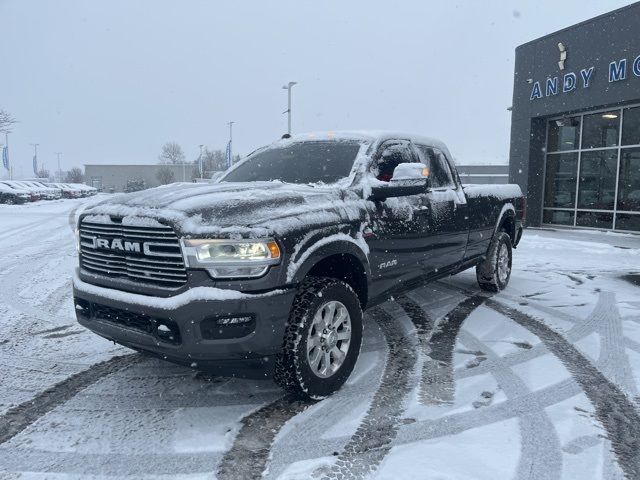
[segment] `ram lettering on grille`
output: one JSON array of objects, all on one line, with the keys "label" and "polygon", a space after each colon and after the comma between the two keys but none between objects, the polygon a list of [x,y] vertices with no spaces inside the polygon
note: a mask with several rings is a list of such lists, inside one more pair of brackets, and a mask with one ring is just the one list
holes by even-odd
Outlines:
[{"label": "ram lettering on grille", "polygon": [[179,240],[171,227],[164,225],[149,226],[125,225],[116,222],[110,223],[100,223],[83,220],[79,226],[80,248],[80,266],[83,271],[96,276],[127,280],[163,288],[175,289],[186,283],[187,277]]},{"label": "ram lettering on grille", "polygon": [[90,240],[92,241],[91,248],[99,248],[132,252],[141,253],[141,244],[138,242],[124,241],[121,239],[113,239],[111,240],[94,237]]}]

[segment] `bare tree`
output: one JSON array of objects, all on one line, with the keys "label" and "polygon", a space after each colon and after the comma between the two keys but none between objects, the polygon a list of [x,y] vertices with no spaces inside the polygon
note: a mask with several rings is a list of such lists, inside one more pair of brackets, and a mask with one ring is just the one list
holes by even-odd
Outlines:
[{"label": "bare tree", "polygon": [[211,171],[221,171],[226,169],[226,160],[224,152],[221,150],[210,150],[206,149],[204,156],[204,165],[206,170]]},{"label": "bare tree", "polygon": [[159,168],[156,174],[156,178],[157,178],[161,185],[164,185],[175,182],[175,174],[173,170],[168,167],[164,166]]},{"label": "bare tree", "polygon": [[[213,172],[222,171],[226,170],[226,160],[224,152],[221,150],[210,150],[205,148],[202,155],[204,177],[209,178]],[[190,178],[195,179],[200,178],[200,174],[198,164],[198,160],[194,160],[195,167]]]},{"label": "bare tree", "polygon": [[13,116],[4,110],[0,109],[0,133],[7,133],[11,132],[11,127],[17,122]]},{"label": "bare tree", "polygon": [[70,183],[83,183],[84,181],[84,175],[82,169],[78,167],[73,167],[68,171],[66,175],[65,182]]},{"label": "bare tree", "polygon": [[42,168],[41,168],[37,173],[38,178],[47,179],[51,179],[49,170]]},{"label": "bare tree", "polygon": [[179,164],[184,163],[185,159],[185,155],[181,147],[178,143],[174,142],[168,142],[163,145],[161,153],[158,158],[160,164]]}]

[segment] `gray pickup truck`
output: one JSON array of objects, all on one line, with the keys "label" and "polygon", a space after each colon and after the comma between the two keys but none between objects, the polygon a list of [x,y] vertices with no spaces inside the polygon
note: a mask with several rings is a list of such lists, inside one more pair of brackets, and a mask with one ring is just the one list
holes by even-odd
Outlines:
[{"label": "gray pickup truck", "polygon": [[510,278],[513,251],[522,236],[525,203],[518,185],[462,186],[447,147],[434,139],[395,133],[341,133],[293,136],[258,150],[230,169],[215,184],[180,183],[113,197],[83,212],[77,226],[79,265],[73,282],[77,321],[101,336],[140,351],[195,368],[233,375],[271,375],[287,391],[317,400],[337,391],[350,375],[360,352],[364,309],[411,288],[475,266],[480,288],[495,291],[505,288]]}]

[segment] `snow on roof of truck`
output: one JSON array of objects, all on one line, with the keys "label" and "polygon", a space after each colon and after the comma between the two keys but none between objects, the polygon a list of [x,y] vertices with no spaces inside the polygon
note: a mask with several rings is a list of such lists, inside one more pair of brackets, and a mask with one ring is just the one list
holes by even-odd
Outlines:
[{"label": "snow on roof of truck", "polygon": [[448,152],[446,145],[441,141],[437,139],[421,135],[404,132],[369,130],[356,130],[352,131],[320,131],[295,134],[288,138],[278,140],[273,144],[280,144],[292,142],[313,141],[340,140],[351,140],[370,143],[375,142],[380,142],[392,139],[404,139],[419,143],[424,143],[444,151]]}]

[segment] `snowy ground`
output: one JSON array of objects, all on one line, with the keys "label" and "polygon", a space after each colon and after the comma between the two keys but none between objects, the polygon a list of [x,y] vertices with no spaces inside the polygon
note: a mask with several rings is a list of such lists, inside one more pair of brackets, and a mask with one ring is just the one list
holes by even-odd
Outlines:
[{"label": "snowy ground", "polygon": [[77,261],[69,221],[84,201],[76,200],[0,207],[0,441],[0,478],[175,478],[298,478],[563,479],[640,479],[640,287],[634,273],[640,274],[640,236],[529,230],[515,254],[513,275],[508,290],[491,298],[481,297],[472,271],[418,289],[367,312],[363,353],[347,386],[331,398],[311,405],[286,399],[272,382],[212,378],[160,361],[143,358],[86,331],[75,323],[71,298],[71,272]]}]

